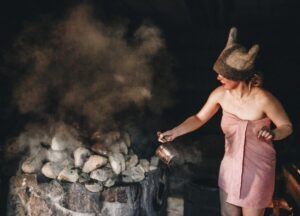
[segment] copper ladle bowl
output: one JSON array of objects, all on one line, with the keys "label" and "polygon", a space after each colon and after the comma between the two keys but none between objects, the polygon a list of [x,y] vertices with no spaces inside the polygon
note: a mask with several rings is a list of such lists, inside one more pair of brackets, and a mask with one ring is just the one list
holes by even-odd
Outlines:
[{"label": "copper ladle bowl", "polygon": [[156,154],[165,164],[169,165],[174,157],[176,156],[176,154],[174,148],[170,145],[172,144],[161,144],[156,150]]}]

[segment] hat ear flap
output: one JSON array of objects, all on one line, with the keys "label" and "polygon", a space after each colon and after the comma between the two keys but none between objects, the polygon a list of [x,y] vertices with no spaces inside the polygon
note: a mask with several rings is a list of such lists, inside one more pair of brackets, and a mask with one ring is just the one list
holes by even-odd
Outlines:
[{"label": "hat ear flap", "polygon": [[259,49],[259,45],[255,44],[257,45],[253,45],[248,52],[248,56],[249,60],[255,61],[254,60],[258,53]]},{"label": "hat ear flap", "polygon": [[230,47],[230,46],[234,45],[235,41],[236,43],[237,35],[237,28],[233,27],[230,29],[230,30],[227,42],[226,47]]}]

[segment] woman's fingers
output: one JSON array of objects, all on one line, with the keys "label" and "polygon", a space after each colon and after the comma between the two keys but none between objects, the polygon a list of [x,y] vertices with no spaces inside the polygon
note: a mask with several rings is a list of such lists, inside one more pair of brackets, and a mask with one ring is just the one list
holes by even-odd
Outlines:
[{"label": "woman's fingers", "polygon": [[165,135],[161,132],[159,130],[158,133],[157,131],[158,141],[163,143],[166,142],[164,136]]},{"label": "woman's fingers", "polygon": [[164,141],[164,137],[162,132],[158,131],[157,133],[158,139],[158,141],[163,143]]},{"label": "woman's fingers", "polygon": [[164,133],[158,132],[157,131],[158,141],[162,143],[169,142],[173,140],[172,137],[172,135],[167,132]]},{"label": "woman's fingers", "polygon": [[159,135],[158,141],[162,143],[163,143],[167,142],[165,138],[163,138],[165,137],[161,135],[160,137]]},{"label": "woman's fingers", "polygon": [[266,136],[266,138],[268,141],[273,139],[273,135],[272,134],[268,134],[270,135]]},{"label": "woman's fingers", "polygon": [[159,138],[162,133],[163,132],[157,131],[157,137]]},{"label": "woman's fingers", "polygon": [[265,127],[263,127],[258,133],[258,138],[262,138],[268,141],[273,139],[274,137],[274,132],[269,129]]}]

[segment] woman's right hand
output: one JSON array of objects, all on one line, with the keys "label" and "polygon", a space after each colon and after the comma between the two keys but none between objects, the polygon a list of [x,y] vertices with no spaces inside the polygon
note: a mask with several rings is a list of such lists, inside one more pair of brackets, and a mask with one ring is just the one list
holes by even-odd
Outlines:
[{"label": "woman's right hand", "polygon": [[164,143],[173,141],[176,137],[174,133],[173,134],[172,130],[168,130],[170,131],[163,132],[163,133],[159,131],[157,132],[158,140],[159,142]]}]

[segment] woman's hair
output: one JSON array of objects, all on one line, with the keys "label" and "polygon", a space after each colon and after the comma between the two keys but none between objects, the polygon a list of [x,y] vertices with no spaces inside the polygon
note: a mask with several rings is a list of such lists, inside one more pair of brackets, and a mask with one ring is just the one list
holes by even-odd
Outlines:
[{"label": "woman's hair", "polygon": [[263,78],[261,73],[260,72],[256,72],[258,73],[253,74],[250,78],[246,80],[246,82],[249,86],[249,88],[256,87],[262,87],[263,83]]}]

